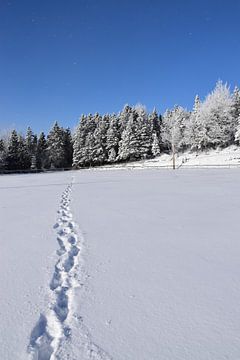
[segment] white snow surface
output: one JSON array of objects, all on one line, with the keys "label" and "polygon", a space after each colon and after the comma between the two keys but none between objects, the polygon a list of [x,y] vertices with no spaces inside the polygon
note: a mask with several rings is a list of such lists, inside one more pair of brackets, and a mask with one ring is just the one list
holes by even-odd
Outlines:
[{"label": "white snow surface", "polygon": [[0,359],[7,360],[65,360],[111,359],[122,360],[188,360],[227,359],[234,360],[240,358],[240,334],[239,307],[240,289],[239,244],[240,169],[180,169],[176,171],[147,169],[140,171],[78,171],[24,175],[5,175],[0,177],[0,261],[1,283],[0,306]]},{"label": "white snow surface", "polygon": [[[191,151],[179,152],[176,156],[176,168],[194,168],[198,167],[203,168],[215,168],[224,167],[228,168],[233,167],[240,167],[240,146],[232,145],[223,149],[211,149],[203,151],[195,152]],[[122,163],[100,167],[100,169],[129,169],[135,168],[139,169],[150,168],[172,168],[172,153],[162,153],[161,155],[153,159],[149,159],[145,160]]]}]

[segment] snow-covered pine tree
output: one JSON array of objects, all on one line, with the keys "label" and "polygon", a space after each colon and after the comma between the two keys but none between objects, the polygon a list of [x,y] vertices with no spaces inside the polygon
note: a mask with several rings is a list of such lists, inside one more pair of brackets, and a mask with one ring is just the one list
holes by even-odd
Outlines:
[{"label": "snow-covered pine tree", "polygon": [[139,105],[132,109],[131,110],[126,127],[123,131],[120,143],[119,144],[119,151],[118,160],[132,160],[143,159],[149,156],[151,152],[151,126],[148,120],[148,115],[147,117],[146,111],[143,107]]},{"label": "snow-covered pine tree", "polygon": [[73,166],[77,168],[83,166],[84,166],[85,160],[86,141],[88,130],[88,117],[84,115],[82,115],[73,137]]},{"label": "snow-covered pine tree", "polygon": [[64,151],[64,166],[66,167],[70,167],[72,166],[73,158],[73,143],[70,128],[66,128],[68,129],[63,129],[63,133]]},{"label": "snow-covered pine tree", "polygon": [[152,130],[154,134],[154,131],[159,139],[160,139],[161,127],[161,119],[158,114],[156,109],[154,108],[152,112],[148,115],[150,123],[152,124]]},{"label": "snow-covered pine tree", "polygon": [[153,141],[152,139],[151,151],[153,156],[155,157],[160,155],[160,148],[159,139],[156,132],[154,131],[152,135],[152,137]]},{"label": "snow-covered pine tree", "polygon": [[47,143],[44,132],[41,132],[37,143],[36,160],[36,167],[39,169],[51,167],[48,159],[47,147]]},{"label": "snow-covered pine tree", "polygon": [[196,95],[194,103],[193,110],[190,115],[189,118],[188,126],[186,126],[185,136],[186,142],[186,146],[191,149],[193,150],[198,148],[199,138],[201,138],[201,134],[202,128],[201,124],[199,120],[199,116],[201,103],[200,99],[198,95]]},{"label": "snow-covered pine tree", "polygon": [[134,109],[137,114],[136,123],[137,121],[136,136],[136,148],[135,157],[137,158],[144,159],[151,156],[152,134],[154,124],[151,122],[146,111],[145,107],[142,106],[138,106]]},{"label": "snow-covered pine tree", "polygon": [[19,168],[19,155],[18,157],[19,145],[18,135],[15,129],[11,133],[9,140],[6,157],[6,163],[7,169],[11,170],[15,170]]},{"label": "snow-covered pine tree", "polygon": [[93,135],[96,128],[96,122],[99,117],[99,113],[94,115],[90,114],[87,116],[82,116],[78,126],[74,135],[73,154],[73,166],[77,168],[85,166],[93,165],[93,155],[95,139],[94,139]]},{"label": "snow-covered pine tree", "polygon": [[111,114],[109,123],[110,121],[109,127],[107,131],[106,142],[106,147],[108,154],[108,162],[112,163],[116,161],[118,152],[119,141],[120,137],[119,122],[119,120],[115,114]]},{"label": "snow-covered pine tree", "polygon": [[19,135],[18,142],[18,169],[20,169],[25,170],[30,169],[32,162],[32,158],[26,143],[25,138],[21,135]]},{"label": "snow-covered pine tree", "polygon": [[87,126],[86,130],[86,134],[87,134],[84,146],[82,150],[83,160],[83,166],[90,166],[94,165],[94,153],[96,149],[94,133],[97,125],[98,120],[100,119],[100,115],[97,113],[94,115],[90,114],[88,115],[88,119],[86,124]]},{"label": "snow-covered pine tree", "polygon": [[88,132],[88,134],[86,138],[86,144],[87,144],[84,150],[84,166],[90,166],[90,167],[94,165],[94,157],[95,145],[95,141],[94,134],[90,132]]},{"label": "snow-covered pine tree", "polygon": [[232,97],[233,99],[233,115],[235,119],[238,119],[240,115],[240,89],[236,86],[234,89]]},{"label": "snow-covered pine tree", "polygon": [[109,125],[109,115],[105,115],[102,117],[98,115],[97,114],[96,121],[96,126],[93,137],[94,137],[93,151],[92,155],[92,159],[91,163],[94,164],[99,165],[104,164],[107,160],[107,132]]},{"label": "snow-covered pine tree", "polygon": [[34,148],[34,135],[32,130],[29,126],[27,129],[25,140],[26,142],[26,146],[30,156],[34,155],[33,154]]},{"label": "snow-covered pine tree", "polygon": [[204,149],[202,148],[221,146],[226,146],[234,142],[234,137],[235,125],[234,118],[232,113],[233,105],[233,100],[229,90],[228,86],[220,81],[218,81],[215,88],[212,93],[210,93],[200,107],[198,120],[199,124],[198,140],[196,145],[198,149]]},{"label": "snow-covered pine tree", "polygon": [[[121,139],[119,143],[119,147],[117,160],[124,161],[125,161],[129,160],[130,156],[130,140],[132,132],[133,131],[132,126],[133,120],[128,120],[126,128],[122,131],[121,135]],[[131,117],[133,117],[133,114],[131,114]]]},{"label": "snow-covered pine tree", "polygon": [[235,135],[235,141],[239,146],[240,144],[240,114],[237,120],[237,123]]},{"label": "snow-covered pine tree", "polygon": [[6,165],[6,150],[5,143],[3,139],[0,139],[0,169],[4,169]]},{"label": "snow-covered pine tree", "polygon": [[[162,127],[162,117],[158,115],[158,114],[155,108],[154,108],[152,112],[148,116],[151,127],[152,136],[151,137],[151,149],[153,149],[153,141],[155,141],[156,142],[154,146],[154,148],[157,143],[157,140],[158,138],[159,147],[161,152],[161,148],[163,148],[163,145],[161,137]],[[157,138],[155,140],[155,136],[152,134],[156,134]],[[151,152],[153,156],[155,156],[152,151]]]},{"label": "snow-covered pine tree", "polygon": [[27,129],[25,141],[26,143],[27,150],[31,159],[31,168],[36,168],[36,160],[37,142],[37,135],[35,135],[30,127],[27,128]]},{"label": "snow-covered pine tree", "polygon": [[47,139],[47,146],[48,156],[49,154],[50,167],[55,168],[59,168],[64,167],[65,156],[64,145],[64,138],[63,129],[59,126],[57,122],[56,121],[49,133]]},{"label": "snow-covered pine tree", "polygon": [[[117,160],[124,161],[128,160],[130,155],[129,148],[130,137],[132,132],[133,120],[133,110],[129,105],[125,105],[123,109],[120,113],[118,117],[119,127],[120,138],[119,145]],[[130,122],[129,124],[130,120],[131,118],[131,124]]]},{"label": "snow-covered pine tree", "polygon": [[130,116],[132,113],[133,109],[129,105],[125,105],[123,109],[119,114],[118,116],[119,128],[120,135],[122,135],[122,133],[127,126]]}]

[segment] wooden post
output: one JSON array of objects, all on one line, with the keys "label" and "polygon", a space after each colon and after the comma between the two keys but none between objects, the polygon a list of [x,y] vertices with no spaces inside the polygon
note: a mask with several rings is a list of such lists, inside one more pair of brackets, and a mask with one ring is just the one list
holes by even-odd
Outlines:
[{"label": "wooden post", "polygon": [[172,152],[173,166],[174,171],[176,167],[175,164],[175,145],[173,141],[172,146]]}]

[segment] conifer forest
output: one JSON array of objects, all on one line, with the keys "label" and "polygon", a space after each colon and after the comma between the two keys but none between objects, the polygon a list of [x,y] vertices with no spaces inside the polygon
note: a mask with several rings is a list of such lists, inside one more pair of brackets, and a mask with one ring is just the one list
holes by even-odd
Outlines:
[{"label": "conifer forest", "polygon": [[156,157],[163,152],[171,153],[173,146],[176,152],[182,152],[188,149],[192,151],[201,151],[209,148],[226,147],[232,144],[240,144],[240,91],[237,86],[232,93],[227,85],[218,80],[214,90],[202,102],[197,95],[191,112],[177,105],[172,109],[166,110],[164,114],[159,114],[155,109],[148,113],[143,105],[130,106],[126,105],[118,114],[96,114],[82,115],[75,131],[71,132],[70,128],[64,129],[56,121],[47,135],[42,132],[38,135],[33,132],[30,126],[25,134],[13,130],[9,133],[0,135],[0,170],[7,170],[12,171],[19,170],[42,169],[75,168],[87,167],[152,158]]}]

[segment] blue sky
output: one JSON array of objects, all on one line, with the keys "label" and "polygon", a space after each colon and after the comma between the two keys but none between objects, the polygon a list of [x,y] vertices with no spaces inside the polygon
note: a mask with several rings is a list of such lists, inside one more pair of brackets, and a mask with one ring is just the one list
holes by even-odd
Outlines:
[{"label": "blue sky", "polygon": [[191,109],[196,92],[203,98],[212,89],[219,78],[233,86],[240,83],[240,1],[225,0],[195,1],[127,0],[0,0],[0,129],[15,127],[23,132],[29,124],[37,133],[41,130],[48,131],[54,121],[58,120],[61,125],[74,127],[82,113],[109,112],[117,112],[126,104],[144,103],[150,111],[155,105],[159,112],[178,104]]}]

